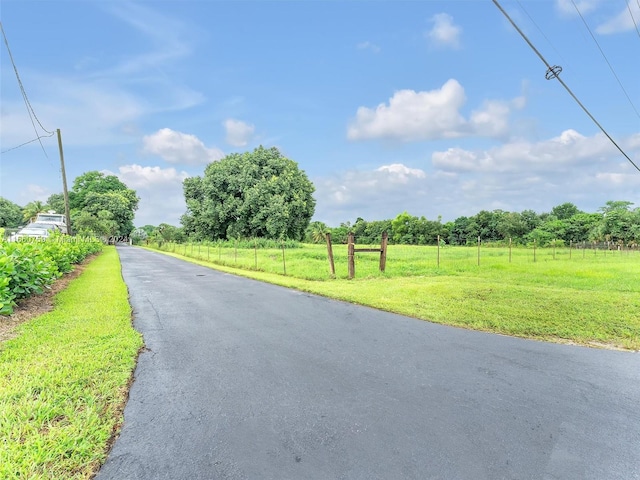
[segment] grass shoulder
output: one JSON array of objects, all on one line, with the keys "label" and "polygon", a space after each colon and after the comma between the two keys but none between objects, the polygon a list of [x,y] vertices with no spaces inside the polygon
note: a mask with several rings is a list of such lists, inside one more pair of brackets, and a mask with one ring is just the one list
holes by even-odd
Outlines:
[{"label": "grass shoulder", "polygon": [[108,247],[85,267],[83,272],[54,297],[54,309],[17,326],[12,338],[0,343],[0,436],[7,441],[0,442],[0,478],[90,478],[105,460],[112,440],[119,427],[130,380],[142,342],[141,336],[133,329],[127,289],[122,279],[119,260],[115,247]]}]

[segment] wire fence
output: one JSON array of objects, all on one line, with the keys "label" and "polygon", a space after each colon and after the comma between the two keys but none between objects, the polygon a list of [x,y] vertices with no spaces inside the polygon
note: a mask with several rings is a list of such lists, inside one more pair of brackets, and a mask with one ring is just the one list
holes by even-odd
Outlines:
[{"label": "wire fence", "polygon": [[[382,276],[386,277],[452,274],[465,271],[482,270],[537,269],[571,264],[583,267],[613,265],[632,262],[640,266],[640,249],[636,246],[620,246],[605,242],[572,244],[564,246],[539,248],[532,246],[498,246],[481,242],[476,246],[428,246],[388,245],[385,273],[379,271],[379,255],[368,253],[355,253],[355,274],[357,278]],[[318,244],[301,244],[289,242],[279,244],[275,242],[228,241],[224,242],[177,243],[148,244],[149,247],[214,264],[248,270],[260,271],[312,280],[323,280],[348,277],[348,250],[346,244],[333,245],[332,251],[335,265],[335,275],[331,275],[327,245]],[[369,247],[373,249],[381,246],[359,244],[358,247]]]}]

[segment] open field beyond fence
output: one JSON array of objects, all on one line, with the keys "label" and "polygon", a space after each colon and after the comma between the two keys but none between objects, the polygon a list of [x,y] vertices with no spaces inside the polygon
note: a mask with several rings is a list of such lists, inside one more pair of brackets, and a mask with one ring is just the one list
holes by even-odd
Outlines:
[{"label": "open field beyond fence", "polygon": [[379,253],[356,253],[356,279],[347,281],[347,245],[334,245],[335,279],[330,276],[326,245],[301,245],[296,248],[253,248],[245,242],[242,249],[228,242],[223,244],[163,244],[160,250],[214,266],[237,269],[244,275],[310,292],[440,323],[524,337],[636,350],[640,349],[640,252],[628,250],[549,248],[535,250],[526,248],[409,246],[389,245],[387,253],[386,272],[379,272]]}]

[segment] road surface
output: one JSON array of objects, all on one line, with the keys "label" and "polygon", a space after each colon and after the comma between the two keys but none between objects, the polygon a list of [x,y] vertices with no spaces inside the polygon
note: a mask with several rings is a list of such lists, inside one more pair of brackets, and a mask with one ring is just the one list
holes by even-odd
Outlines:
[{"label": "road surface", "polygon": [[545,343],[447,327],[332,300],[222,273],[140,248],[122,246],[118,248],[134,314],[134,325],[144,336],[147,350],[140,355],[121,433],[97,478],[101,480],[148,479],[473,479],[625,479],[640,479],[640,354]]}]

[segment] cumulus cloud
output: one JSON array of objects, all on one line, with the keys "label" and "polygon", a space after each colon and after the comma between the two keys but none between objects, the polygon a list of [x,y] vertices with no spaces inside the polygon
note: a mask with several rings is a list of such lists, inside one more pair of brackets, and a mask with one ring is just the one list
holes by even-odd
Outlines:
[{"label": "cumulus cloud", "polygon": [[597,26],[596,32],[600,34],[614,34],[632,30],[636,28],[636,24],[640,24],[640,3],[629,0],[627,6],[612,18],[604,22]]},{"label": "cumulus cloud", "polygon": [[162,223],[167,223],[178,227],[180,218],[186,211],[186,205],[183,192],[183,181],[190,176],[185,171],[178,171],[174,168],[163,168],[156,166],[143,166],[136,164],[122,165],[116,173],[106,172],[115,175],[125,184],[136,192],[140,198],[139,209],[135,212],[135,226],[152,225],[156,226]]},{"label": "cumulus cloud", "polygon": [[431,140],[471,136],[504,137],[509,131],[509,116],[512,110],[524,107],[524,97],[519,97],[509,102],[498,100],[486,101],[481,108],[472,112],[470,118],[466,119],[460,112],[466,101],[464,89],[456,79],[450,79],[440,88],[429,91],[399,90],[389,100],[388,104],[382,103],[375,108],[359,107],[355,118],[348,127],[347,136],[350,140],[358,140],[380,138],[394,139],[402,141]]},{"label": "cumulus cloud", "polygon": [[462,172],[466,171],[489,172],[523,171],[536,172],[553,170],[560,171],[579,165],[584,168],[589,165],[600,164],[615,155],[616,149],[605,136],[600,134],[590,137],[586,137],[574,130],[570,129],[563,132],[557,137],[535,143],[524,141],[511,142],[483,151],[471,151],[458,148],[450,148],[445,151],[437,151],[432,154],[432,162],[434,166],[447,170]]},{"label": "cumulus cloud", "polygon": [[143,150],[147,153],[158,155],[166,161],[170,163],[192,165],[207,164],[214,161],[219,160],[224,157],[224,153],[220,150],[214,147],[210,148],[206,147],[203,142],[194,135],[175,131],[168,128],[163,128],[152,134],[143,137]]},{"label": "cumulus cloud", "polygon": [[[361,217],[367,220],[389,219],[406,210],[413,215],[436,219],[441,215],[444,221],[454,220],[460,216],[475,215],[478,211],[499,209],[519,212],[530,208],[540,213],[550,211],[554,206],[567,202],[575,203],[582,210],[594,212],[609,200],[624,199],[640,205],[640,175],[619,153],[602,134],[587,136],[569,128],[554,137],[537,142],[514,141],[486,150],[475,150],[456,147],[432,153],[430,166],[418,168],[401,163],[388,164],[369,170],[353,170],[336,173],[329,177],[315,178],[317,207],[315,218],[334,226]],[[640,154],[640,134],[620,139],[621,146],[634,158]]]},{"label": "cumulus cloud", "polygon": [[425,35],[432,47],[441,48],[460,48],[460,39],[462,32],[462,28],[459,26],[454,24],[452,16],[446,13],[440,13],[433,16],[430,21],[433,25],[432,27]]},{"label": "cumulus cloud", "polygon": [[369,41],[364,41],[357,44],[356,47],[359,50],[368,50],[376,54],[380,52],[381,48],[378,46]]},{"label": "cumulus cloud", "polygon": [[249,124],[239,120],[231,119],[226,119],[223,123],[226,133],[226,139],[227,143],[233,146],[240,147],[246,146],[253,137],[255,129],[254,125]]}]

